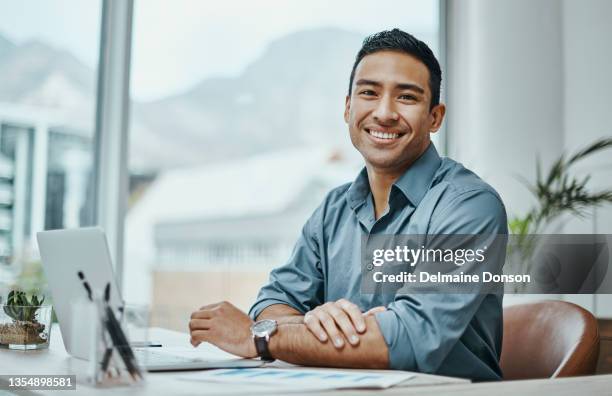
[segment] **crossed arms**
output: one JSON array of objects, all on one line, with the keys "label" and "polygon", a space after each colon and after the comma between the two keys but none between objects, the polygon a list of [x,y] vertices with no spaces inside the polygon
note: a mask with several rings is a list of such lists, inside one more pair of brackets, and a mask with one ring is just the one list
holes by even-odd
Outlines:
[{"label": "crossed arms", "polygon": [[[316,308],[304,315],[290,306],[282,304],[270,305],[261,312],[257,319],[275,319],[279,325],[277,331],[270,339],[269,350],[273,357],[293,364],[335,367],[384,369],[389,367],[388,349],[373,313],[385,309],[379,307],[362,314],[355,305],[345,300],[340,300],[333,303],[327,303]],[[228,302],[223,302],[206,306],[193,313],[190,322],[191,343],[195,346],[202,342],[209,342],[226,351],[244,357],[251,358],[257,355],[250,329],[252,321],[246,314]]]},{"label": "crossed arms", "polygon": [[[375,318],[372,314],[364,315],[359,312],[363,319],[363,325],[361,335],[357,336],[354,329],[337,329],[337,320],[330,318],[323,323],[315,316],[314,310],[308,313],[305,317],[308,324],[304,324],[299,312],[287,305],[277,304],[263,310],[257,319],[276,319],[280,323],[277,334],[271,338],[270,351],[274,357],[294,364],[339,367],[364,368],[375,368],[379,369],[388,368],[388,350]],[[329,308],[343,303],[328,303]],[[325,308],[321,306],[319,310],[326,313]],[[310,329],[321,329],[316,331],[318,336]],[[298,321],[294,318],[301,318],[302,322]],[[325,333],[326,328],[331,329]],[[345,330],[348,334],[341,332]]]},{"label": "crossed arms", "polygon": [[[270,338],[269,349],[273,357],[293,363],[307,365],[362,368],[386,368],[432,372],[481,379],[499,379],[500,375],[497,363],[501,346],[501,296],[478,293],[454,294],[441,293],[396,295],[374,318],[371,310],[363,314],[356,305],[342,299],[334,302],[326,302],[323,272],[320,267],[319,243],[308,222],[288,263],[274,270],[269,284],[262,289],[263,295],[250,311],[260,319],[276,319],[280,324],[277,333]],[[504,209],[498,198],[489,192],[468,190],[452,201],[438,217],[440,224],[432,219],[431,233],[437,235],[469,234],[490,236],[483,244],[490,247],[497,234],[506,234],[506,218]],[[191,341],[195,347],[202,342],[209,342],[224,350],[237,355],[251,358],[257,355],[250,329],[253,319],[226,301],[206,306],[193,313],[190,323]],[[497,249],[489,257],[491,265],[502,265],[505,253],[505,243],[502,249]],[[357,343],[352,340],[353,334],[358,336]],[[334,343],[339,337],[341,342]]]}]

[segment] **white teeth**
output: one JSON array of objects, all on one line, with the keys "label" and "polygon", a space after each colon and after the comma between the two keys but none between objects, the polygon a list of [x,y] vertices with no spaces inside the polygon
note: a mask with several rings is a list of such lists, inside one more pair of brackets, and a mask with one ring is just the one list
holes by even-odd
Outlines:
[{"label": "white teeth", "polygon": [[399,137],[399,134],[395,133],[387,133],[379,131],[371,130],[369,130],[369,132],[372,136],[383,139],[394,139]]}]

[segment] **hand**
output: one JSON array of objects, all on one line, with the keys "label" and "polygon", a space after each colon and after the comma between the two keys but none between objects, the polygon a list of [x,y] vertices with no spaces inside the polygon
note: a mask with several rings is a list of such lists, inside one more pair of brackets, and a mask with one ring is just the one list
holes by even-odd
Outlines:
[{"label": "hand", "polygon": [[353,345],[357,345],[359,341],[358,333],[364,333],[366,328],[364,316],[386,309],[383,307],[376,307],[363,314],[358,306],[345,299],[341,299],[335,302],[328,302],[306,313],[304,317],[304,322],[308,329],[322,342],[326,342],[328,338],[332,340],[334,346],[339,349],[343,347],[345,342],[344,337]]},{"label": "hand", "polygon": [[249,316],[227,301],[201,307],[191,315],[189,326],[191,338],[191,343],[195,348],[202,342],[208,342],[227,352],[246,358],[252,358],[257,357],[257,353],[250,328],[253,322]]},{"label": "hand", "polygon": [[386,307],[384,306],[378,306],[372,308],[363,314],[365,316],[372,316],[379,312],[383,312],[386,311]]}]

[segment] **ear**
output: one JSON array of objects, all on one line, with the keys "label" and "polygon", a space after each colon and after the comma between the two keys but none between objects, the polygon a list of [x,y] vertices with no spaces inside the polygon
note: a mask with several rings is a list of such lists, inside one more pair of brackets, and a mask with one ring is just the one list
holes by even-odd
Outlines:
[{"label": "ear", "polygon": [[431,122],[429,130],[432,134],[433,133],[437,132],[441,126],[445,115],[446,109],[445,105],[442,102],[433,108],[430,112],[430,118]]},{"label": "ear", "polygon": [[349,121],[350,105],[350,97],[348,94],[345,99],[345,103],[344,118],[346,124],[347,122],[347,125]]}]

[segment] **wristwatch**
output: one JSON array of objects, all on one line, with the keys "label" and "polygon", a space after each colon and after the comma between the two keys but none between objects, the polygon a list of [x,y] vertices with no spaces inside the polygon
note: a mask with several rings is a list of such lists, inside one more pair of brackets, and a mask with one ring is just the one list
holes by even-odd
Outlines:
[{"label": "wristwatch", "polygon": [[258,355],[262,360],[270,362],[275,360],[270,354],[268,346],[270,338],[277,330],[277,321],[269,319],[265,319],[256,322],[251,326],[251,330],[253,337],[256,349]]}]

